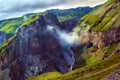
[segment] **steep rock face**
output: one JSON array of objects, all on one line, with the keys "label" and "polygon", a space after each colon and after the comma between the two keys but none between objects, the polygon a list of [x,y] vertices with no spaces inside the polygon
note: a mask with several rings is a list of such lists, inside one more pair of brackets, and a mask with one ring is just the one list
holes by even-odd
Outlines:
[{"label": "steep rock face", "polygon": [[69,32],[73,30],[73,29],[76,25],[78,20],[77,20],[73,18],[74,19],[70,19],[63,22],[61,24],[62,27],[60,27],[64,30],[68,31]]},{"label": "steep rock face", "polygon": [[[53,24],[59,26],[60,26],[60,22],[59,24],[57,17],[54,15],[49,13],[45,15],[43,20],[45,21],[47,25],[49,25]],[[42,16],[41,18],[38,20],[42,20]]]},{"label": "steep rock face", "polygon": [[4,32],[0,32],[0,47],[5,41],[6,43],[7,38],[8,39],[12,36],[14,35],[10,33],[11,34],[8,34]]},{"label": "steep rock face", "polygon": [[120,27],[116,28],[111,28],[105,31],[91,31],[91,32],[87,30],[83,30],[80,34],[80,39],[82,44],[86,44],[87,45],[89,43],[91,43],[95,46],[99,48],[103,48],[110,45],[110,44],[115,43],[120,41]]},{"label": "steep rock face", "polygon": [[116,28],[111,28],[105,31],[92,31],[84,30],[81,32],[77,34],[80,34],[79,37],[81,41],[80,40],[81,44],[87,45],[86,46],[90,44],[88,43],[92,44],[90,43],[94,44],[92,45],[100,49],[101,48],[103,48],[112,44],[113,43],[120,42],[120,27]]},{"label": "steep rock face", "polygon": [[4,42],[6,41],[6,34],[4,32],[0,32],[0,45]]},{"label": "steep rock face", "polygon": [[19,58],[17,57],[19,57],[16,51],[16,47],[17,43],[16,45],[17,37],[16,37],[6,46],[1,48],[0,50],[1,54],[5,54],[4,55],[0,57],[0,69],[1,73],[0,74],[0,78],[3,80],[24,80],[25,77],[24,76],[25,71],[23,70],[25,70],[23,64],[23,62],[19,60]]},{"label": "steep rock face", "polygon": [[0,32],[0,47],[1,45],[2,44],[8,39],[12,36],[12,34],[8,34],[4,32]]},{"label": "steep rock face", "polygon": [[120,3],[120,0],[116,0],[117,3]]},{"label": "steep rock face", "polygon": [[119,80],[120,78],[120,66],[119,68],[115,70],[108,75],[104,78],[100,79],[103,80]]},{"label": "steep rock face", "polygon": [[106,31],[102,32],[98,32],[92,31],[90,35],[91,41],[93,44],[94,45],[98,47],[99,48],[101,48],[109,45],[113,43],[118,42],[120,41],[120,27],[118,28],[111,28]]},{"label": "steep rock face", "polygon": [[7,54],[4,58],[0,57],[0,79],[3,80],[10,80],[9,75],[9,70],[10,72],[9,67],[9,60]]},{"label": "steep rock face", "polygon": [[[23,80],[27,77],[28,77],[42,73],[52,71],[59,71],[63,73],[65,73],[71,71],[74,61],[73,57],[74,57],[73,53],[72,52],[69,47],[70,46],[65,46],[59,42],[59,40],[56,28],[58,28],[59,24],[57,19],[54,15],[48,14],[45,17],[41,16],[34,22],[27,26],[23,27],[20,29],[19,30],[16,37],[5,47],[5,56],[0,58],[0,62],[1,62],[0,66],[4,68],[1,68],[0,70],[2,71],[6,70],[9,72],[7,73],[6,73],[8,80],[9,78],[12,80]],[[4,76],[2,78],[3,80],[5,75],[0,74],[0,76]],[[4,49],[0,49],[0,52],[4,51],[2,50]]]}]

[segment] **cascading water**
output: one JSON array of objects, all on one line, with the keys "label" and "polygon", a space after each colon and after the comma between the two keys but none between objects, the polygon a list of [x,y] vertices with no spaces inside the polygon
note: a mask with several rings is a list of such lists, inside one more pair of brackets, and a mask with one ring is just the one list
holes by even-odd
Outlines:
[{"label": "cascading water", "polygon": [[68,33],[62,30],[61,30],[56,26],[49,26],[51,25],[47,26],[47,30],[51,32],[59,41],[59,43],[60,43],[62,47],[64,47],[70,51],[69,54],[70,52],[71,58],[71,59],[66,56],[69,56],[65,53],[63,54],[67,60],[68,64],[70,64],[69,72],[70,71],[74,70],[73,69],[74,64],[75,60],[73,50],[72,52],[71,47],[77,45],[78,36],[77,35],[72,33]]}]

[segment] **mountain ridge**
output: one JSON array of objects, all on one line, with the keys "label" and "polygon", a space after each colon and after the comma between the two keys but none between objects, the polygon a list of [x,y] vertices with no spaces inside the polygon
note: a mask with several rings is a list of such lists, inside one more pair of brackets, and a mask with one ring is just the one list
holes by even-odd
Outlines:
[{"label": "mountain ridge", "polygon": [[[3,36],[4,39],[1,39],[0,37],[0,45],[2,45],[6,40],[7,42],[7,39],[11,38],[11,37],[15,35],[13,34],[16,34],[18,30],[21,26],[28,25],[32,22],[37,19],[39,15],[44,15],[48,13],[47,10],[46,12],[36,13],[27,14],[22,16],[22,17],[10,19],[4,20],[0,20],[0,32],[3,32],[6,36],[5,37]],[[76,25],[78,20],[75,19],[77,18],[72,18],[72,16],[74,16],[79,15],[83,16],[82,15],[87,13],[86,11],[86,13],[83,12],[85,12],[87,8],[83,10],[81,10],[83,8],[81,7],[82,8],[77,10],[80,10],[80,11],[84,13],[77,13],[75,14],[77,15],[73,14],[75,15],[68,15],[71,14],[71,13],[59,16],[58,14],[58,16],[56,15],[59,21],[60,22],[62,18],[61,26],[62,24],[62,28],[63,28],[68,31],[68,32],[72,30],[75,25]],[[68,28],[70,27],[63,27],[66,26],[66,23],[70,22],[69,25],[70,26],[72,27]],[[62,13],[66,13],[64,11],[68,11],[66,10],[65,9]],[[78,8],[74,8],[71,10],[75,10]],[[90,12],[89,11],[93,9],[94,8],[89,8],[91,9],[87,12]],[[53,10],[48,10],[51,11]],[[12,36],[9,36],[10,35]]]},{"label": "mountain ridge", "polygon": [[[86,15],[80,19],[76,27],[72,32],[78,35],[80,45],[73,47],[72,45],[73,51],[70,47],[69,48],[70,44],[67,44],[66,40],[65,40],[66,36],[62,36],[65,37],[61,39],[61,36],[57,33],[62,31],[58,31],[61,27],[58,20],[57,21],[56,16],[55,16],[51,14],[47,14],[44,16],[40,16],[35,20],[31,23],[26,24],[17,31],[19,31],[16,36],[11,39],[7,44],[0,49],[0,52],[2,55],[0,59],[1,67],[1,71],[6,71],[6,68],[8,68],[6,74],[9,79],[8,74],[10,74],[10,79],[14,80],[18,79],[19,76],[21,78],[19,80],[23,80],[28,77],[28,80],[36,80],[36,79],[40,80],[42,79],[47,80],[51,79],[52,80],[80,80],[78,79],[85,80],[99,80],[103,78],[107,75],[112,71],[118,68],[120,65],[119,60],[120,62],[120,31],[119,33],[120,27],[119,19],[120,13],[119,15],[120,7],[120,0],[108,0],[107,2],[96,9]],[[43,66],[42,68],[35,65],[39,65],[39,59],[41,62],[41,60],[45,61],[46,65],[41,65]],[[50,72],[48,71],[59,71],[67,74],[62,74],[58,72]],[[42,58],[46,58],[44,59],[37,58],[36,55],[43,56]],[[45,71],[43,72],[48,72],[50,73],[45,73],[41,75],[37,74],[41,74],[41,70]],[[67,41],[68,41],[72,40],[71,35],[70,33],[70,38],[69,36]],[[9,62],[10,64],[10,69],[6,66]],[[73,69],[69,68],[72,66],[72,68],[77,70],[75,70],[71,71]],[[14,69],[19,72],[14,72]],[[42,51],[45,54],[41,54]],[[36,78],[34,75],[38,75]],[[9,56],[10,57],[10,63],[9,61]],[[48,68],[45,67],[47,64]],[[64,41],[59,41],[63,39]],[[31,54],[32,56],[34,58],[31,58]],[[52,67],[48,66],[50,64]],[[32,65],[31,69],[29,67]],[[76,66],[77,66],[78,69],[76,69]],[[31,76],[26,76],[26,75],[30,75]],[[73,52],[72,54],[71,49]],[[52,66],[55,65],[56,67]],[[50,33],[53,32],[52,34]],[[60,43],[62,42],[63,44]],[[38,60],[33,60],[36,59]],[[32,76],[34,77],[29,77]]]}]

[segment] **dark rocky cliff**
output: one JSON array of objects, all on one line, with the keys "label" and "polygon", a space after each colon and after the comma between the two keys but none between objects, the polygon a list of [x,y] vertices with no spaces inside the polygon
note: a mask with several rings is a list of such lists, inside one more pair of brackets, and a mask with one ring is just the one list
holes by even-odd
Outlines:
[{"label": "dark rocky cliff", "polygon": [[62,29],[67,31],[70,32],[74,29],[78,21],[77,19],[73,18],[68,20],[67,20],[63,22],[61,22],[61,27]]},{"label": "dark rocky cliff", "polygon": [[11,34],[7,34],[4,32],[0,32],[0,46],[5,42],[7,42],[5,41],[13,35]]},{"label": "dark rocky cliff", "polygon": [[17,34],[11,42],[9,42],[7,46],[1,48],[0,51],[2,53],[4,53],[4,56],[0,57],[0,71],[6,74],[0,74],[0,78],[5,80],[9,79],[14,80],[23,80],[28,77],[32,76],[46,72],[53,71],[59,71],[63,73],[65,73],[71,71],[74,63],[74,56],[71,50],[70,51],[70,46],[63,46],[59,41],[58,35],[56,32],[56,28],[60,29],[59,28],[59,26],[60,24],[55,16],[51,14],[48,14],[44,16],[39,16],[39,18],[35,21],[27,26],[25,26],[20,29],[19,30]]}]

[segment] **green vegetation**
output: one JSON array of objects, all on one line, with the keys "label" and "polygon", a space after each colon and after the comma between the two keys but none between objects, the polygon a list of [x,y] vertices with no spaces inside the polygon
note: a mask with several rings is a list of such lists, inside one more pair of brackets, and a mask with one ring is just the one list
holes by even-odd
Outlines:
[{"label": "green vegetation", "polygon": [[[4,45],[0,46],[0,48],[5,45],[7,45],[7,44],[9,41],[11,39],[15,36],[13,35],[17,35],[16,34],[19,29],[20,28],[24,26],[28,25],[33,22],[37,19],[38,19],[39,15],[44,15],[47,13],[43,12],[44,13],[36,13],[25,15],[23,17],[11,19],[8,19],[0,22],[0,32],[5,32],[7,36],[7,34],[12,34],[13,36],[9,39],[8,37],[7,42],[3,43],[0,43]],[[2,51],[1,55],[3,53]],[[25,19],[26,16],[26,21]]]},{"label": "green vegetation", "polygon": [[104,54],[104,56],[108,57],[109,56],[113,53],[114,53],[114,52],[118,46],[119,43],[115,43],[111,45],[104,48],[102,51]]},{"label": "green vegetation", "polygon": [[110,0],[106,2],[104,6],[105,7],[107,7],[112,4],[115,3],[115,0]]},{"label": "green vegetation", "polygon": [[[23,22],[22,18],[18,18],[20,19],[8,20],[7,20],[2,23],[1,22],[1,26],[0,31],[3,32],[7,33],[7,34],[11,33],[15,33],[16,29],[16,27],[23,23]],[[3,26],[2,27],[2,25],[3,25]]]},{"label": "green vegetation", "polygon": [[[116,26],[112,26],[117,22],[118,22],[119,19],[118,19],[120,16],[120,4],[115,4],[115,0],[110,0],[95,10],[86,15],[80,19],[81,23],[78,23],[78,24],[75,30],[79,30],[79,28],[83,26],[85,24],[87,25],[83,28],[85,29],[88,29],[96,31],[105,31],[109,29],[110,27],[114,27]],[[74,31],[77,32],[79,31]]]},{"label": "green vegetation", "polygon": [[72,16],[67,15],[65,16],[57,16],[57,17],[60,23],[61,22],[65,21],[72,18],[70,17]]},{"label": "green vegetation", "polygon": [[93,75],[92,72],[90,76],[90,74],[82,78],[81,80],[99,80],[107,75],[111,72],[116,69],[120,66],[120,63],[115,63],[117,64],[114,64],[111,66],[105,69],[99,71],[95,73],[93,71]]},{"label": "green vegetation", "polygon": [[[44,76],[45,79],[46,80],[74,80],[78,78],[81,80],[98,80],[102,78],[106,75],[108,74],[115,69],[120,66],[120,55],[116,55],[112,56],[112,57],[105,60],[100,61],[102,62],[97,62],[92,65],[89,65],[82,68],[80,68],[65,74],[54,77],[56,78],[51,77],[47,77],[47,76],[45,78],[44,75],[42,75],[35,77],[30,78],[27,80],[45,80],[43,79]],[[47,75],[55,74],[54,73],[52,74],[52,72],[49,74],[48,72]]]},{"label": "green vegetation", "polygon": [[89,12],[97,7],[97,6],[93,8],[89,7],[84,7],[78,8],[80,7],[76,8],[72,8],[63,10],[56,9],[48,10],[46,12],[56,15],[58,18],[59,22],[62,22],[66,20],[74,18],[75,19],[79,19],[80,18]]},{"label": "green vegetation", "polygon": [[62,75],[61,73],[57,72],[47,72],[49,73],[45,73],[39,76],[32,77],[26,80],[50,80],[51,78],[51,80]]},{"label": "green vegetation", "polygon": [[[45,15],[46,13],[47,12],[44,12],[40,13],[36,13],[25,15],[21,17],[18,18],[5,20],[0,23],[0,31],[2,32],[6,32],[4,33],[11,34],[9,33],[15,34],[20,27],[27,25],[36,20],[39,16],[40,15]],[[27,20],[25,22],[24,18],[26,15]]]},{"label": "green vegetation", "polygon": [[87,54],[86,53],[83,57],[85,61],[86,59],[86,65],[91,65],[98,61],[99,60],[100,60],[98,57],[98,56]]},{"label": "green vegetation", "polygon": [[0,46],[0,49],[5,47],[17,36],[15,35],[10,38],[4,43],[2,44],[4,45]]},{"label": "green vegetation", "polygon": [[96,31],[101,31],[99,30],[103,31],[108,30],[115,22],[118,18],[119,16],[119,12],[118,11],[120,10],[116,9],[111,10],[107,15],[106,13],[106,15],[102,21],[102,22],[97,25],[94,29]]},{"label": "green vegetation", "polygon": [[4,26],[6,24],[8,24],[6,23],[10,20],[5,20],[1,22],[0,23],[0,28]]},{"label": "green vegetation", "polygon": [[[115,43],[100,50],[95,47],[92,47],[88,49],[88,53],[89,51],[90,53],[85,54],[84,53],[83,58],[88,61],[86,61],[86,66],[83,67],[67,73],[59,76],[54,77],[56,78],[50,77],[45,77],[45,80],[74,80],[78,78],[81,80],[98,80],[102,78],[108,74],[112,71],[119,67],[120,65],[120,54],[116,55],[112,55],[116,49],[119,43]],[[43,77],[45,76],[41,75],[40,76],[29,78],[28,80],[37,80],[37,79],[39,80],[43,79]],[[102,57],[105,55],[110,56],[104,60],[101,60],[101,56]],[[46,74],[49,75],[49,73]],[[39,79],[37,78],[39,77]]]},{"label": "green vegetation", "polygon": [[6,52],[6,50],[10,45],[9,44],[14,38],[15,40],[16,35],[15,35],[10,38],[4,43],[2,44],[4,45],[0,46],[0,57],[4,57]]},{"label": "green vegetation", "polygon": [[5,55],[5,49],[2,49],[0,52],[0,57],[4,57]]},{"label": "green vegetation", "polygon": [[39,15],[40,14],[35,14],[37,15],[32,15],[28,17],[27,21],[26,21],[19,27],[22,27],[28,25],[33,22],[37,19],[38,19]]},{"label": "green vegetation", "polygon": [[105,47],[102,49],[97,49],[97,48],[93,46],[94,47],[89,48],[87,53],[83,55],[83,59],[86,61],[86,65],[91,65],[95,63],[95,62],[99,62],[100,60],[104,59],[104,56],[106,58],[112,55],[112,52],[113,54],[116,49],[118,45],[118,43],[113,43],[115,44],[111,44],[110,46]]},{"label": "green vegetation", "polygon": [[[91,76],[96,73],[107,68],[111,66],[113,66],[113,68],[115,67],[112,65],[117,64],[118,64],[118,63],[120,60],[120,55],[118,56],[118,55],[111,58],[105,60],[94,64],[89,66],[84,67],[73,71],[66,74],[57,79],[57,80],[61,79],[59,80],[74,80],[79,77],[81,76],[81,79],[84,75],[85,76],[89,74],[93,74]],[[89,78],[87,79],[89,80]],[[119,64],[120,66],[120,63]],[[118,66],[117,65],[117,67],[118,67]],[[103,76],[102,75],[102,77],[103,77]],[[98,80],[98,79],[97,78],[97,80]]]},{"label": "green vegetation", "polygon": [[9,46],[9,44],[16,36],[17,31],[19,28],[29,24],[36,20],[38,18],[39,14],[29,14],[31,15],[27,15],[27,21],[23,21],[24,18],[23,17],[15,19],[10,19],[2,22],[0,26],[1,26],[0,31],[7,33],[5,34],[10,34],[10,33],[14,34],[11,38],[7,39],[7,41],[3,43],[0,47],[1,51],[0,52],[0,56],[4,56],[5,52],[7,47],[5,46]]},{"label": "green vegetation", "polygon": [[[116,55],[114,53],[116,49],[117,48],[119,43],[114,43],[110,45],[103,48],[99,49],[93,46],[94,47],[89,48],[87,53],[83,55],[83,58],[85,65],[80,68],[75,70],[62,75],[58,77],[57,75],[56,78],[52,79],[53,80],[74,80],[78,78],[80,80],[99,80],[120,66],[120,54]],[[95,10],[91,12],[82,18],[81,18],[76,27],[75,32],[79,32],[81,30],[88,30],[101,31],[105,31],[109,29],[111,27],[115,27],[117,26],[113,26],[116,22],[119,23],[120,11],[120,5],[118,4],[119,5],[114,4],[115,2],[115,0],[110,0]],[[52,80],[50,79],[52,78],[48,78],[48,80]],[[77,52],[76,57],[78,54]],[[83,62],[82,63],[83,65]]]},{"label": "green vegetation", "polygon": [[[26,80],[74,80],[78,78],[78,79],[83,80],[98,80],[102,78],[108,74],[112,71],[120,66],[120,54],[114,54],[114,53],[117,48],[119,44],[120,43],[114,43],[110,45],[103,48],[99,49],[94,46],[90,47],[88,50],[82,57],[85,63],[81,62],[85,65],[81,67],[80,68],[73,71],[69,72],[65,74],[62,74],[58,72],[50,72],[40,75],[31,77]],[[82,18],[81,17],[80,21],[77,26],[75,30],[75,32],[79,32],[81,29],[84,30],[104,31],[108,30],[110,27],[114,27],[113,25],[117,22],[118,24],[119,20],[118,22],[120,15],[120,4],[118,5],[114,4],[115,0],[110,0],[107,2],[102,6],[101,6],[95,10],[91,12]],[[1,23],[0,26],[0,31],[2,31],[6,33],[15,33],[17,24],[18,25],[19,23],[21,28],[22,27],[28,25],[37,19],[39,19],[38,18],[40,14],[31,14],[26,18],[29,18],[25,22],[20,18],[10,22],[11,23],[7,23],[7,20]],[[5,51],[6,47],[16,36],[13,36],[13,37],[7,40],[0,48],[0,56],[4,56]],[[60,22],[71,18],[70,16],[62,17],[58,16]],[[78,58],[79,54],[80,53],[84,52],[82,48],[81,50],[76,51],[76,53],[75,57]],[[47,13],[41,13],[44,15]]]}]

